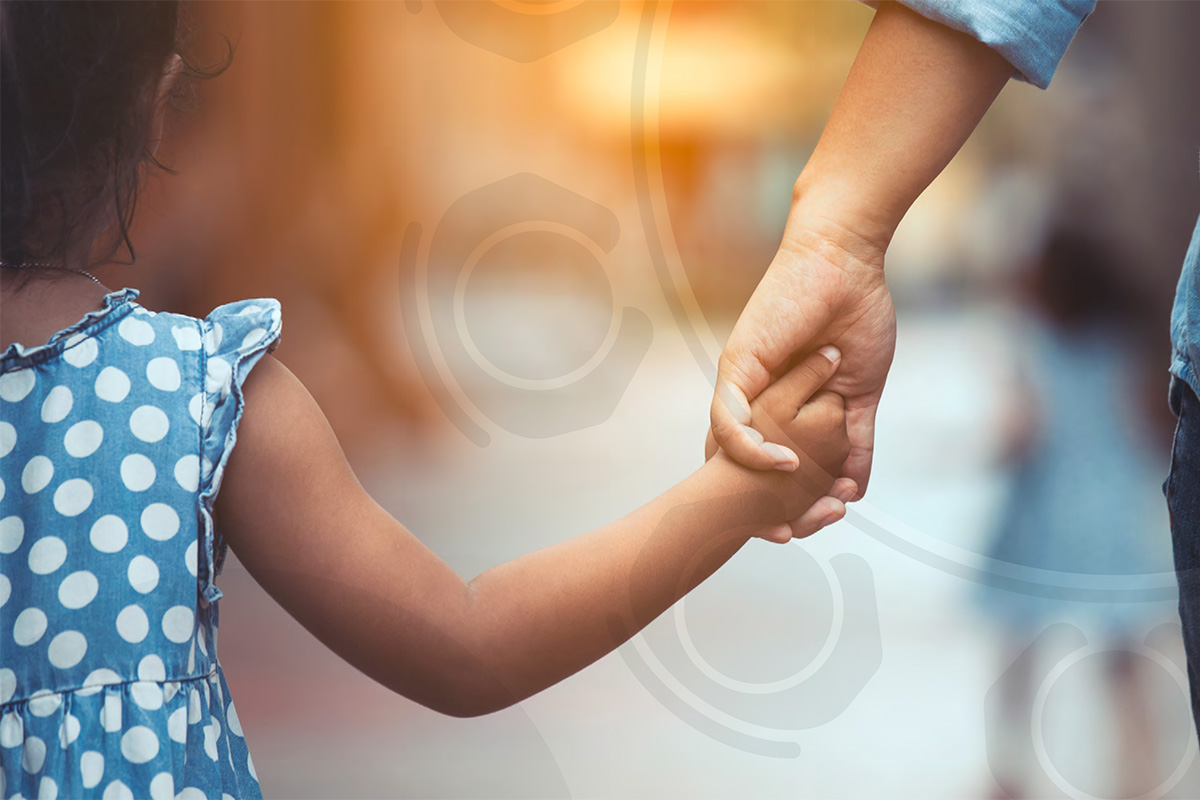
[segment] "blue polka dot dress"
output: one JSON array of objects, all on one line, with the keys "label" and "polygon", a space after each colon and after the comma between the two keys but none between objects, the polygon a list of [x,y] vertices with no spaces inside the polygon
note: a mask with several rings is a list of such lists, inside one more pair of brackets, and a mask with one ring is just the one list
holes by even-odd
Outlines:
[{"label": "blue polka dot dress", "polygon": [[275,300],[252,300],[221,306],[204,320],[147,310],[136,303],[136,289],[107,294],[103,307],[35,349],[12,344],[0,358],[0,798],[261,798],[253,764],[217,656],[218,590],[214,583],[226,549],[213,525],[212,511],[243,407],[241,385],[254,364],[277,344],[281,328],[280,308]]}]

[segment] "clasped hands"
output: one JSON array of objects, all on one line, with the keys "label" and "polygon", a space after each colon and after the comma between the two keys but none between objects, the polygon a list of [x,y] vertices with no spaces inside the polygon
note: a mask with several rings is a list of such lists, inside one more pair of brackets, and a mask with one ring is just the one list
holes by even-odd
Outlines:
[{"label": "clasped hands", "polygon": [[847,503],[863,497],[872,465],[875,414],[895,348],[895,313],[882,270],[886,243],[878,244],[827,220],[794,213],[782,245],[741,315],[722,353],[711,410],[711,426],[706,445],[706,459],[727,459],[745,469],[759,471],[758,479],[783,501],[786,521],[758,532],[757,537],[780,543],[810,535],[845,516]]}]

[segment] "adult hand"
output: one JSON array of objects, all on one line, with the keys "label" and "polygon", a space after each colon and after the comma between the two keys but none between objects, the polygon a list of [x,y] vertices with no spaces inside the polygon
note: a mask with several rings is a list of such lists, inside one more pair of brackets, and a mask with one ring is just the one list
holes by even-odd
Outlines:
[{"label": "adult hand", "polygon": [[798,458],[782,447],[765,445],[749,427],[749,402],[794,360],[828,343],[840,348],[843,362],[828,387],[844,396],[850,448],[841,476],[854,480],[860,497],[866,490],[871,469],[876,411],[895,348],[895,314],[882,272],[888,242],[910,205],[956,153],[1014,70],[1002,55],[972,37],[894,3],[882,1],[823,133],[798,182],[782,245],[739,320],[720,359],[711,419],[715,442],[733,458],[748,467],[794,469]]},{"label": "adult hand", "polygon": [[883,274],[884,246],[822,218],[808,216],[797,204],[788,225],[788,234],[735,326],[719,361],[717,388],[710,411],[714,443],[744,465],[761,469],[795,469],[798,456],[777,444],[767,443],[749,427],[749,403],[796,359],[830,343],[842,353],[841,365],[826,387],[844,397],[851,449],[840,474],[856,483],[858,498],[865,492],[872,464],[875,414],[895,348],[895,313]]}]

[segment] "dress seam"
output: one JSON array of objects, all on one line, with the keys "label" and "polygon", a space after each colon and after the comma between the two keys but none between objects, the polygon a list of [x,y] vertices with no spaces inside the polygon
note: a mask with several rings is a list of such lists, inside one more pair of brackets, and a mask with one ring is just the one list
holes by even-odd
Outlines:
[{"label": "dress seam", "polygon": [[87,689],[101,689],[112,686],[124,686],[136,683],[153,683],[160,686],[170,683],[186,683],[210,679],[218,673],[218,664],[215,661],[207,673],[181,678],[169,678],[161,680],[150,680],[137,678],[111,682],[86,684],[80,686],[49,691],[45,690],[39,690],[33,694],[20,698],[13,698],[0,705],[0,711],[6,710],[13,706],[50,696],[70,694]]}]

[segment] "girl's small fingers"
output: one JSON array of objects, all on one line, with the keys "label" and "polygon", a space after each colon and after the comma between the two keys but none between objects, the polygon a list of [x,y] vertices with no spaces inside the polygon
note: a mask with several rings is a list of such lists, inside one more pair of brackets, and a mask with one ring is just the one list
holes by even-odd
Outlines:
[{"label": "girl's small fingers", "polygon": [[814,504],[798,518],[790,523],[793,538],[804,538],[810,536],[823,528],[840,520],[845,516],[846,510],[844,502],[837,498],[827,496],[819,500]]},{"label": "girl's small fingers", "polygon": [[841,360],[840,350],[828,344],[808,356],[786,373],[763,392],[763,396],[777,393],[786,398],[793,410],[797,410],[834,375]]}]

